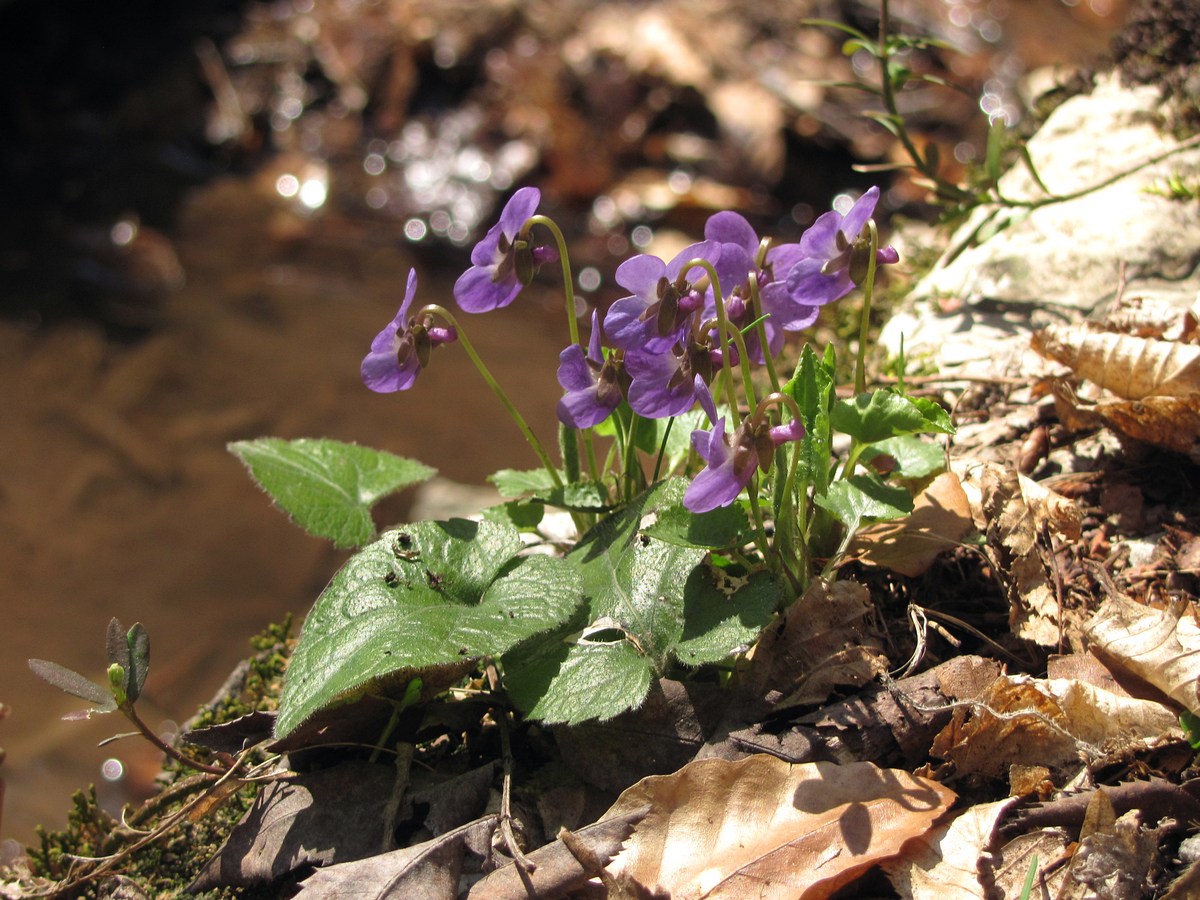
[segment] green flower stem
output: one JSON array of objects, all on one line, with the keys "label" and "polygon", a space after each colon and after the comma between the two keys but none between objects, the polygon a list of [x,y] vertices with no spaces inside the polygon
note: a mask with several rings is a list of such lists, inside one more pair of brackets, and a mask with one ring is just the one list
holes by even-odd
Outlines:
[{"label": "green flower stem", "polygon": [[546,449],[533,432],[528,424],[480,358],[466,334],[453,315],[439,305],[431,304],[423,307],[417,314],[431,313],[440,316],[455,329],[458,340],[481,376],[502,404],[520,431],[547,471],[556,487],[563,487],[563,482]]},{"label": "green flower stem", "polygon": [[[587,347],[581,343],[579,329],[572,271],[567,244],[560,228],[554,220],[540,213],[531,217],[524,225],[522,231],[527,231],[535,225],[542,225],[551,232],[557,247],[561,266],[566,313],[571,343],[580,345],[584,350],[586,355]],[[589,428],[583,431],[583,439],[585,452],[590,462],[593,480],[599,480],[595,465],[594,436],[593,430]],[[569,464],[564,457],[563,463],[565,468],[572,464],[577,466],[577,462]]]},{"label": "green flower stem", "polygon": [[537,214],[528,219],[522,229],[524,235],[535,225],[542,225],[551,231],[557,245],[563,278],[565,303],[571,343],[580,344],[579,328],[575,308],[575,299],[572,273],[566,241],[559,227],[554,220],[541,214]]},{"label": "green flower stem", "polygon": [[[760,315],[755,324],[761,347],[762,347],[765,364],[773,393],[781,392],[781,385],[775,368],[774,361],[769,349],[764,317]],[[762,311],[757,274],[751,272],[749,280],[751,295],[755,311]]]},{"label": "green flower stem", "polygon": [[[708,273],[713,290],[718,323],[718,338],[724,362],[728,359],[728,344],[727,335],[731,330],[741,345],[741,357],[745,362],[744,343],[736,328],[731,328],[727,318],[718,275],[710,262],[701,258],[695,258],[686,263],[680,271],[684,274],[697,265]],[[730,417],[734,430],[740,423],[736,392],[731,378],[726,378],[725,383],[727,399],[730,409]],[[751,390],[748,381],[747,390]]]},{"label": "green flower stem", "polygon": [[877,264],[876,257],[879,242],[877,226],[873,218],[867,221],[870,237],[870,243],[867,275],[863,286],[863,299],[857,355],[855,380],[856,394],[864,393],[866,389],[865,362],[870,315]]},{"label": "green flower stem", "polygon": [[671,416],[668,420],[656,459],[653,475],[651,482],[653,483],[658,481],[670,434],[676,421],[676,416]]}]

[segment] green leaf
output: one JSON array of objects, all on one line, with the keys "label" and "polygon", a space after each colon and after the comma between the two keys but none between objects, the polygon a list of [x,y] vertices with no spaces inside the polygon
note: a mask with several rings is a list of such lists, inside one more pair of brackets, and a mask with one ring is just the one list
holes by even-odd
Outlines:
[{"label": "green leaf", "polygon": [[578,571],[566,561],[545,556],[515,557],[523,545],[515,529],[498,523],[454,519],[443,522],[421,522],[388,532],[351,558],[319,597],[307,620],[287,672],[275,733],[284,737],[317,711],[341,701],[363,695],[380,679],[401,674],[411,677],[438,667],[451,667],[476,657],[499,655],[522,640],[568,621],[581,602]]},{"label": "green leaf", "polygon": [[984,169],[989,186],[995,186],[1001,175],[1001,162],[1006,136],[1006,125],[1003,117],[999,117],[991,123],[987,141]]},{"label": "green leaf", "polygon": [[497,471],[488,478],[504,498],[521,498],[529,495],[548,492],[553,489],[554,483],[549,473],[543,468],[530,470],[521,470],[505,469]]},{"label": "green leaf", "polygon": [[541,523],[546,509],[542,502],[534,500],[513,500],[508,502],[489,507],[481,511],[482,517],[487,520],[509,525],[520,531],[532,531]]},{"label": "green leaf", "polygon": [[810,344],[805,344],[798,363],[792,377],[783,388],[784,392],[797,402],[806,430],[814,427],[817,416],[827,411],[834,387],[834,375],[832,369],[818,359]]},{"label": "green leaf", "polygon": [[747,514],[739,505],[732,505],[701,514],[695,514],[680,504],[668,507],[658,512],[656,520],[643,529],[646,534],[664,542],[690,548],[721,549],[746,543],[751,538],[752,532]]},{"label": "green leaf", "polygon": [[129,701],[136,701],[140,695],[144,686],[149,666],[149,638],[143,626],[139,622],[127,631],[115,617],[110,620],[107,631],[107,656],[109,663],[120,665],[125,674],[122,686]]},{"label": "green leaf", "polygon": [[801,24],[808,26],[819,26],[833,28],[861,39],[865,41],[869,39],[865,33],[845,23],[836,20],[817,18],[806,18],[801,20]]},{"label": "green leaf", "polygon": [[643,529],[681,502],[687,481],[676,478],[657,485],[585,534],[568,557],[579,569],[588,606],[567,625],[516,647],[504,655],[505,683],[514,701],[533,717],[552,722],[576,723],[594,718],[607,719],[642,703],[653,679],[663,674],[673,662],[695,665],[720,659],[752,642],[775,610],[778,594],[757,582],[730,595],[718,590],[701,549],[663,542]]},{"label": "green leaf", "polygon": [[831,415],[831,423],[834,429],[848,435],[861,443],[868,444],[900,435],[928,432],[953,433],[953,428],[945,411],[931,401],[913,398],[887,390],[879,390],[835,403]]},{"label": "green leaf", "polygon": [[868,521],[878,521],[899,518],[913,511],[913,498],[906,489],[886,484],[873,475],[860,474],[833,482],[825,495],[816,497],[815,502],[835,515],[852,532]]},{"label": "green leaf", "polygon": [[894,475],[906,479],[921,479],[945,469],[945,452],[941,445],[910,435],[892,438],[875,443],[861,456],[862,462],[868,462],[881,454],[889,455],[895,462]]},{"label": "green leaf", "polygon": [[242,460],[255,480],[298,525],[310,534],[329,539],[339,548],[362,546],[373,538],[377,532],[369,510],[378,500],[407,486],[427,480],[436,471],[418,462],[381,451],[331,440],[262,438],[228,444],[229,450]]},{"label": "green leaf", "polygon": [[591,481],[575,482],[556,487],[548,472],[544,468],[535,470],[501,470],[488,477],[502,496],[516,498],[537,500],[549,505],[577,511],[602,511],[610,508],[607,488],[603,484]]},{"label": "green leaf", "polygon": [[92,681],[79,673],[53,662],[40,659],[29,659],[28,664],[32,672],[41,679],[64,692],[93,704],[94,708],[84,715],[108,713],[117,710],[116,703],[109,688]]}]

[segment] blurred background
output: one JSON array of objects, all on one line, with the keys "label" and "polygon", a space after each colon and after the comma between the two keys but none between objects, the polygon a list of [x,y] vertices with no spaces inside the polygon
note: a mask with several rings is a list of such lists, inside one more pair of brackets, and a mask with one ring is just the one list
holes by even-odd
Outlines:
[{"label": "blurred background", "polygon": [[[611,273],[627,255],[695,240],[712,211],[737,208],[764,233],[792,239],[838,196],[883,180],[882,214],[930,218],[921,190],[900,176],[856,173],[851,166],[900,160],[893,138],[861,114],[877,107],[869,94],[824,84],[874,78],[871,57],[841,53],[845,35],[801,20],[831,18],[875,32],[878,4],[858,0],[591,2],[580,0],[176,0],[82,5],[50,0],[0,0],[0,419],[0,700],[11,708],[0,728],[5,783],[0,837],[31,842],[34,825],[62,826],[72,790],[93,781],[111,808],[150,790],[158,759],[137,740],[96,747],[121,721],[60,722],[82,704],[33,679],[25,659],[42,656],[102,679],[107,620],[146,624],[153,650],[142,715],[168,734],[218,688],[255,633],[292,611],[300,620],[344,556],[289,525],[224,449],[228,441],[265,435],[352,440],[423,460],[452,480],[477,485],[497,467],[532,467],[537,462],[457,348],[442,349],[409,394],[377,396],[361,387],[357,367],[372,337],[395,314],[409,266],[418,268],[421,301],[445,303],[473,245],[516,186],[535,184],[570,240],[581,308],[620,296]],[[962,85],[962,91],[925,87],[903,95],[903,110],[922,140],[937,141],[950,178],[961,177],[981,155],[990,117],[1026,128],[1030,92],[1097,62],[1129,12],[1127,0],[893,0],[894,25],[958,48],[910,54],[905,64]],[[568,334],[557,271],[545,271],[514,307],[463,323],[479,350],[544,440],[553,435],[557,356]],[[410,497],[387,502],[382,519],[403,519]]]}]

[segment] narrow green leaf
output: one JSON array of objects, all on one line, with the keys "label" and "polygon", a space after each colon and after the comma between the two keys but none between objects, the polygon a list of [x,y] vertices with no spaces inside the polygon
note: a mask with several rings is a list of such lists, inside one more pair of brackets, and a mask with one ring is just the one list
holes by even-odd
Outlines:
[{"label": "narrow green leaf", "polygon": [[351,558],[319,597],[307,620],[287,672],[275,733],[282,738],[320,709],[362,694],[381,679],[401,673],[413,675],[439,667],[451,667],[471,658],[498,655],[521,641],[568,621],[581,602],[578,571],[569,562],[545,556],[515,557],[523,547],[516,530],[503,524],[456,519],[443,522],[421,522],[385,534]]},{"label": "narrow green leaf", "polygon": [[51,685],[71,695],[95,705],[94,713],[112,712],[117,708],[109,688],[92,681],[79,673],[53,662],[40,659],[28,659],[28,665],[34,674]]},{"label": "narrow green leaf", "polygon": [[835,20],[819,18],[806,18],[801,20],[801,24],[808,26],[816,26],[827,27],[835,29],[851,35],[865,41],[870,40],[864,32],[845,23]]},{"label": "narrow green leaf", "polygon": [[380,499],[403,488],[430,478],[436,471],[418,462],[381,451],[331,440],[263,438],[229,443],[229,450],[242,460],[255,480],[298,525],[311,534],[331,540],[338,547],[358,547],[370,541],[377,532],[369,510]]},{"label": "narrow green leaf", "polygon": [[992,121],[987,140],[985,160],[985,173],[990,187],[996,185],[1000,177],[1001,159],[1005,141],[1006,127],[1004,119],[1000,117]]}]

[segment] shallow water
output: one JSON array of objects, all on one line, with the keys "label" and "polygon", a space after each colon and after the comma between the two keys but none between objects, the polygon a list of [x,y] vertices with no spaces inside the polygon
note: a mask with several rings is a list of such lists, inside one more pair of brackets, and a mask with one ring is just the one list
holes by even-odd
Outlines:
[{"label": "shallow water", "polygon": [[[0,745],[8,750],[3,835],[29,840],[34,823],[62,824],[71,789],[95,780],[110,804],[147,790],[158,764],[145,742],[130,739],[98,750],[96,741],[126,728],[111,715],[86,723],[60,722],[57,715],[84,705],[35,680],[24,664],[27,657],[45,657],[102,679],[108,617],[144,622],[152,641],[152,665],[143,703],[147,720],[169,730],[216,690],[232,666],[249,652],[247,638],[290,611],[301,618],[344,556],[298,531],[255,487],[224,443],[263,435],[330,437],[374,446],[423,460],[456,481],[478,484],[496,467],[535,467],[537,460],[457,346],[441,348],[409,394],[374,395],[360,384],[357,366],[372,337],[395,314],[409,265],[418,267],[421,301],[448,303],[456,269],[384,228],[291,211],[259,179],[217,181],[189,201],[176,245],[188,283],[167,300],[154,334],[133,346],[109,343],[94,325],[76,323],[34,332],[0,326],[0,404],[6,411],[5,437],[0,443],[0,532],[6,554],[5,653],[0,659],[0,696],[13,710],[0,727]],[[545,442],[553,443],[557,353],[567,343],[565,313],[549,272],[510,309],[463,321],[479,352]],[[407,499],[385,503],[384,521],[404,516]]]}]

